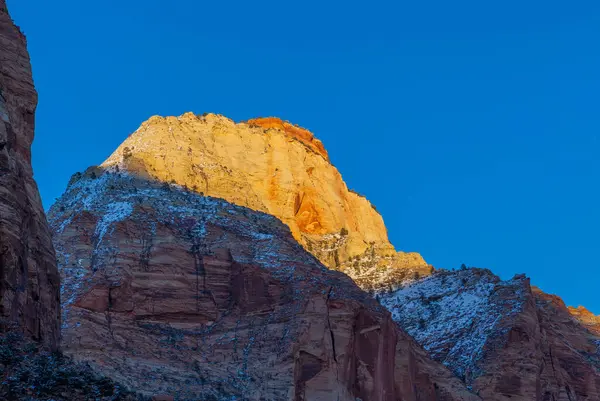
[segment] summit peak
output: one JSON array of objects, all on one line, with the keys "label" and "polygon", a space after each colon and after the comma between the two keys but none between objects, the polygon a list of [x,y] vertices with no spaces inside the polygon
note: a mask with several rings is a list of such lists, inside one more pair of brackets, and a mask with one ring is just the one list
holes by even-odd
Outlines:
[{"label": "summit peak", "polygon": [[396,252],[389,240],[383,218],[367,199],[348,189],[339,172],[330,162],[324,146],[310,131],[276,117],[257,118],[237,123],[227,117],[210,113],[200,115],[186,113],[178,117],[152,117],[124,141],[100,167],[107,169],[118,166],[119,170],[152,180],[179,185],[198,193],[224,199],[231,203],[275,216],[288,226],[296,240],[328,267],[345,272],[353,278],[365,289],[375,289],[381,284],[388,286],[413,274],[426,275],[432,270],[417,253]]}]

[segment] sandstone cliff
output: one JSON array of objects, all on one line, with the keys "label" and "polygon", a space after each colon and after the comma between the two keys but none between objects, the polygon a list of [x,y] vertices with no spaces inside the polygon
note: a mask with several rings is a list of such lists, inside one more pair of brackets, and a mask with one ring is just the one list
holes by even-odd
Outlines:
[{"label": "sandstone cliff", "polygon": [[382,217],[365,198],[348,189],[337,169],[331,164],[322,143],[306,130],[275,118],[256,119],[237,124],[225,117],[212,114],[201,116],[188,113],[178,117],[152,117],[125,141],[101,166],[107,168],[117,166],[121,169],[150,179],[182,185],[196,192],[224,199],[231,203],[274,215],[285,223],[299,242],[329,268],[345,272],[366,290],[393,286],[407,277],[428,275],[431,269],[419,254],[396,252],[389,241]]},{"label": "sandstone cliff", "polygon": [[410,283],[395,292],[378,294],[382,304],[392,311],[393,318],[427,350],[433,358],[447,366],[484,400],[600,400],[600,338],[573,317],[560,298],[546,294],[530,286],[528,278],[516,275],[512,280],[502,281],[488,270],[478,269],[467,269],[454,272],[438,271],[428,278]]},{"label": "sandstone cliff", "polygon": [[[217,199],[203,196],[178,186],[134,177],[115,168],[108,172],[95,168],[73,178],[66,192],[52,208],[49,214],[63,280],[63,334],[65,351],[81,361],[89,361],[96,369],[148,395],[167,394],[184,400],[211,399],[291,400],[477,400],[444,366],[431,360],[413,339],[395,325],[388,312],[344,275],[328,269],[295,242],[288,228],[274,217]],[[141,152],[148,141],[133,145]],[[127,157],[126,163],[136,163],[134,156]],[[179,159],[166,159],[175,165]]]},{"label": "sandstone cliff", "polygon": [[59,335],[59,279],[51,239],[32,170],[30,149],[34,134],[34,117],[37,101],[37,95],[33,85],[30,64],[25,37],[13,23],[7,11],[5,0],[0,0],[0,317],[9,322],[16,322],[27,335],[52,347],[57,346]]}]

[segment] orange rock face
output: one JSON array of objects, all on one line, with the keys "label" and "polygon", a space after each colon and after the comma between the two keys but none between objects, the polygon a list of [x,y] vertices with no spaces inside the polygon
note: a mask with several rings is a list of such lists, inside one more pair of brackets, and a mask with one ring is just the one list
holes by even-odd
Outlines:
[{"label": "orange rock face", "polygon": [[268,129],[272,128],[284,132],[289,136],[298,140],[314,152],[322,156],[325,160],[329,161],[329,156],[321,141],[315,138],[311,132],[303,128],[293,125],[288,122],[275,117],[268,117],[266,118],[261,118],[251,119],[246,122],[251,126],[256,126]]},{"label": "orange rock face", "polygon": [[29,57],[24,36],[13,23],[6,9],[6,1],[0,0],[0,317],[17,323],[29,337],[53,347],[57,346],[59,335],[59,279],[50,235],[32,170],[30,149],[34,134],[34,116],[37,103],[37,97],[32,80]]},{"label": "orange rock face", "polygon": [[173,186],[137,178],[114,171],[110,173],[90,172],[73,180],[64,196],[51,209],[50,216],[63,282],[63,334],[65,351],[76,359],[89,362],[101,372],[147,395],[181,400],[216,399],[281,400],[383,400],[478,400],[445,367],[431,360],[423,350],[391,320],[389,313],[344,275],[327,269],[294,240],[288,228],[274,217]]}]

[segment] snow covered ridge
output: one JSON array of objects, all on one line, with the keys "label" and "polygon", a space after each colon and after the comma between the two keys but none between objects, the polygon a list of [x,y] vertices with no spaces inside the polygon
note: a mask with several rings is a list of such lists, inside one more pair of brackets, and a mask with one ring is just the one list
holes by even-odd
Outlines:
[{"label": "snow covered ridge", "polygon": [[[483,357],[486,350],[486,344],[492,339],[507,334],[506,325],[500,323],[515,316],[522,311],[528,294],[528,280],[523,276],[516,276],[512,280],[502,281],[488,270],[471,268],[454,272],[439,270],[425,279],[406,282],[404,287],[392,292],[376,294],[381,304],[391,311],[394,320],[421,344],[433,358],[443,363],[468,384],[472,383],[482,372],[479,362]],[[508,292],[511,296],[505,297]]]}]

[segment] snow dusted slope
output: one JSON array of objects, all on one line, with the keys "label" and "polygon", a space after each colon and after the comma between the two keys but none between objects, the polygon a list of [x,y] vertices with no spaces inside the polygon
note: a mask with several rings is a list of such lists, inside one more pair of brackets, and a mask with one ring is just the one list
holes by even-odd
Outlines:
[{"label": "snow dusted slope", "polygon": [[599,339],[574,318],[560,299],[531,288],[527,277],[519,274],[510,280],[502,281],[488,270],[471,268],[452,272],[440,270],[425,279],[407,282],[398,290],[376,295],[381,303],[392,312],[393,319],[422,345],[434,359],[447,366],[484,400],[600,400]]},{"label": "snow dusted slope", "polygon": [[[101,267],[112,264],[120,249],[110,241],[116,235],[115,230],[118,224],[130,218],[135,209],[152,209],[154,221],[144,217],[141,255],[151,252],[153,245],[150,240],[156,233],[156,225],[179,226],[183,223],[198,242],[203,242],[207,230],[206,225],[208,221],[225,225],[233,232],[234,215],[249,214],[249,209],[233,207],[226,202],[215,198],[199,196],[176,185],[159,184],[146,185],[138,179],[125,173],[111,172],[100,172],[92,174],[93,178],[78,179],[69,186],[67,194],[59,199],[50,212],[50,225],[55,228],[55,245],[62,276],[61,296],[63,308],[63,329],[69,326],[68,313],[73,302],[89,289],[94,272]],[[319,264],[310,254],[302,253],[296,243],[296,252],[280,249],[283,242],[277,239],[270,224],[282,230],[278,234],[283,237],[287,234],[286,229],[280,228],[278,219],[264,213],[256,212],[251,224],[238,224],[235,228],[252,246],[242,248],[252,250],[251,254],[234,255],[237,261],[260,263],[263,268],[272,268],[278,277],[286,277],[293,273],[288,266],[289,260],[281,259],[282,254],[298,256],[303,259],[293,261],[311,263],[325,272],[325,267]],[[68,226],[79,223],[73,220],[93,215],[93,232],[86,233],[92,241],[93,249],[90,261],[80,255],[81,243],[64,243],[62,234]],[[262,234],[261,230],[270,232]]]},{"label": "snow dusted slope", "polygon": [[[381,303],[391,311],[394,319],[418,341],[436,359],[443,362],[447,366],[458,376],[469,383],[482,371],[477,362],[482,358],[486,344],[490,336],[496,336],[505,334],[506,329],[498,329],[501,322],[522,311],[526,293],[524,277],[517,277],[509,281],[502,281],[488,270],[476,269],[468,269],[456,272],[438,271],[433,275],[422,280],[408,283],[405,287],[393,292],[379,295]],[[507,299],[496,296],[499,289],[504,287],[512,288],[513,296]]]}]

